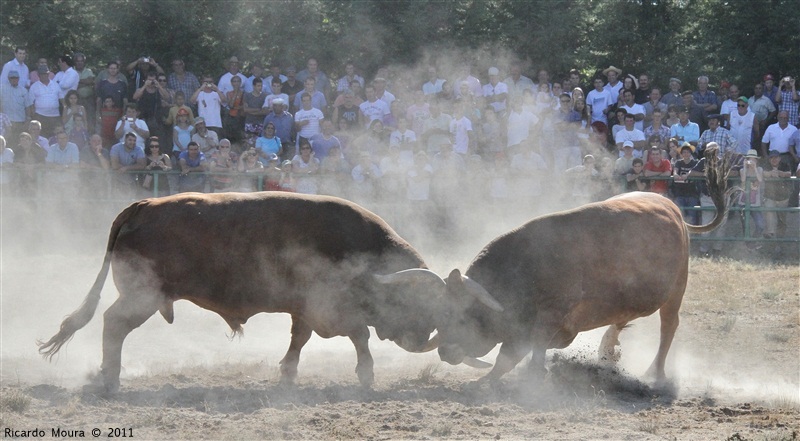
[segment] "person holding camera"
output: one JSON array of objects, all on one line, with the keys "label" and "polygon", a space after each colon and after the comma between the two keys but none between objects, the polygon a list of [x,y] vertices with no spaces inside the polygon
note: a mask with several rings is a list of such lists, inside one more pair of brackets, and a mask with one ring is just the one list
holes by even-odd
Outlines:
[{"label": "person holding camera", "polygon": [[147,79],[148,72],[155,71],[162,74],[165,73],[162,67],[158,65],[155,59],[146,54],[126,65],[126,69],[132,79],[132,84],[128,85],[128,89],[131,94],[143,86]]},{"label": "person holding camera", "polygon": [[164,131],[162,122],[164,118],[165,110],[162,105],[162,100],[170,95],[165,86],[157,81],[157,73],[151,72],[147,74],[147,78],[143,86],[137,89],[134,93],[132,99],[137,102],[140,113],[139,117],[146,122],[150,132],[154,134],[160,134]]},{"label": "person holding camera", "polygon": [[800,95],[798,95],[794,78],[787,76],[780,80],[778,92],[775,96],[775,102],[779,112],[785,110],[788,114],[788,123],[797,127],[799,118]]},{"label": "person holding camera", "polygon": [[213,79],[208,75],[204,75],[201,85],[194,93],[191,98],[191,103],[197,106],[199,117],[202,117],[207,128],[213,131],[219,136],[222,132],[222,127],[221,110],[223,106],[227,101],[225,94],[213,83]]},{"label": "person holding camera", "polygon": [[144,148],[144,140],[150,136],[149,129],[145,121],[139,118],[139,111],[136,103],[127,103],[125,113],[117,123],[115,129],[115,136],[119,137],[119,143],[125,143],[125,135],[133,132],[136,138],[135,145],[142,149]]}]

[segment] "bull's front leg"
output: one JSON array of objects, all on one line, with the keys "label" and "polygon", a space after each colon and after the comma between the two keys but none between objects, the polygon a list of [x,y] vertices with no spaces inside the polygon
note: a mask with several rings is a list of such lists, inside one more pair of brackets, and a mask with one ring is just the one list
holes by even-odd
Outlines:
[{"label": "bull's front leg", "polygon": [[298,316],[292,315],[291,341],[286,354],[280,362],[281,383],[293,383],[297,376],[299,359],[301,350],[311,337],[312,331],[311,327],[307,325],[305,321]]},{"label": "bull's front leg", "polygon": [[368,327],[364,327],[349,335],[349,337],[353,343],[357,354],[357,365],[355,370],[361,384],[365,387],[370,387],[374,380],[374,373],[373,368],[374,362],[369,349],[368,340],[370,335]]},{"label": "bull's front leg", "polygon": [[504,375],[512,370],[527,354],[530,350],[529,343],[519,340],[515,340],[502,343],[500,350],[493,369],[479,381],[484,382],[494,382],[498,380]]}]

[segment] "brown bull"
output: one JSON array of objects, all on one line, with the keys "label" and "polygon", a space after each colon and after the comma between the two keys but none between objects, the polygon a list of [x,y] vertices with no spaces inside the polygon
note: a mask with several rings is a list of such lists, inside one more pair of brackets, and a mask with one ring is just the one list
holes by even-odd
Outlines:
[{"label": "brown bull", "polygon": [[601,342],[600,357],[615,361],[619,333],[630,321],[659,311],[661,320],[660,344],[650,372],[660,381],[665,380],[665,361],[679,323],[679,312],[688,277],[689,234],[711,231],[723,222],[726,210],[725,180],[729,166],[729,157],[720,163],[713,148],[706,152],[706,179],[717,210],[715,219],[706,226],[685,225],[680,209],[671,200],[652,193],[630,193],[574,209],[537,218],[489,243],[476,257],[463,275],[454,269],[447,279],[447,305],[453,309],[438,326],[439,353],[442,360],[455,364],[485,355],[499,342],[501,346],[494,368],[484,379],[496,380],[512,369],[531,351],[533,355],[529,368],[532,373],[544,370],[546,349],[567,347],[580,332],[611,324]]},{"label": "brown bull", "polygon": [[173,320],[173,302],[182,298],[221,315],[236,333],[251,316],[261,312],[285,312],[292,316],[292,337],[288,351],[281,362],[282,379],[292,381],[296,377],[300,351],[314,331],[322,337],[348,336],[355,346],[358,361],[356,371],[362,384],[373,382],[373,362],[368,346],[369,326],[374,326],[380,339],[390,339],[408,351],[428,350],[433,320],[424,300],[414,297],[434,290],[442,294],[444,284],[430,285],[427,277],[404,277],[402,272],[391,277],[393,283],[378,280],[401,270],[426,268],[418,253],[377,216],[355,204],[337,198],[266,192],[253,194],[186,194],[136,202],[121,212],[113,223],[102,268],[81,307],[63,321],[59,332],[48,341],[40,344],[40,352],[50,359],[94,315],[110,265],[119,297],[104,314],[102,378],[107,391],[115,391],[119,385],[122,344],[127,335],[158,311],[171,324]]}]

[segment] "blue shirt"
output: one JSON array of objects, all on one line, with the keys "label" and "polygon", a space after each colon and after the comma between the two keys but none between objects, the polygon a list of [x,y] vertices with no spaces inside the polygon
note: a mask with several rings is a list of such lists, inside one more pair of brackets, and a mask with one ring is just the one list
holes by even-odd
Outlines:
[{"label": "blue shirt", "polygon": [[680,124],[680,122],[673,125],[670,130],[670,137],[674,137],[681,138],[682,136],[684,142],[690,142],[699,140],[700,136],[699,125],[693,122],[689,121],[685,127]]},{"label": "blue shirt", "polygon": [[137,145],[132,150],[128,151],[123,143],[118,143],[113,145],[110,151],[110,158],[116,157],[118,159],[120,166],[128,166],[135,165],[138,159],[145,159],[145,154],[143,148]]},{"label": "blue shirt", "polygon": [[50,163],[63,165],[78,164],[80,161],[80,155],[78,147],[74,143],[68,142],[65,149],[62,150],[58,144],[54,144],[49,147],[45,162]]},{"label": "blue shirt", "polygon": [[272,122],[275,127],[275,135],[283,141],[281,142],[289,142],[292,138],[291,136],[294,123],[294,119],[290,113],[285,111],[281,114],[276,116],[274,112],[270,112],[265,118],[262,126],[266,127],[268,123]]}]

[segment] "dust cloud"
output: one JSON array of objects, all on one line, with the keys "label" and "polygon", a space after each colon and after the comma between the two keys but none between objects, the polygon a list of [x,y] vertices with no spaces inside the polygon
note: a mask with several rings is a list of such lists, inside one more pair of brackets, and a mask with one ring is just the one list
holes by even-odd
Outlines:
[{"label": "dust cloud", "polygon": [[[65,316],[80,306],[100,268],[111,221],[127,203],[72,200],[30,202],[4,197],[0,206],[2,226],[0,273],[0,380],[4,384],[43,383],[72,388],[86,383],[86,377],[100,369],[103,313],[117,297],[112,278],[108,277],[96,315],[50,363],[40,358],[35,341],[52,336]],[[194,367],[259,363],[277,379],[278,363],[287,350],[290,337],[290,317],[285,314],[259,314],[244,324],[244,337],[230,338],[231,330],[220,317],[183,300],[175,304],[175,323],[169,326],[158,313],[127,337],[123,350],[123,386],[127,378]],[[551,170],[551,183],[537,200],[512,198],[500,204],[490,203],[476,193],[486,188],[458,187],[458,200],[471,203],[453,207],[444,223],[441,217],[423,218],[417,213],[396,209],[395,201],[368,200],[364,205],[384,218],[421,253],[431,269],[443,276],[454,268],[465,270],[474,256],[493,238],[518,226],[534,216],[577,206],[580,201],[563,192],[557,170]],[[682,336],[704,331],[681,325],[667,361],[667,374],[675,380],[680,395],[699,396],[710,392],[742,399],[759,399],[793,390],[797,400],[798,380],[771,370],[769,362],[752,361],[747,372],[736,372],[735,365],[743,354],[730,354],[731,369],[719,370],[720,360],[709,358],[702,346],[690,344]],[[435,65],[442,78],[459,78],[468,64],[476,77],[484,79],[489,66],[498,66],[504,79],[512,62],[523,61],[523,71],[529,75],[543,65],[515,59],[510,53],[496,48],[478,48],[468,55],[433,51],[423,55],[421,62],[413,66],[386,65],[390,78],[416,84],[424,80],[429,65]],[[298,382],[310,371],[355,383],[356,353],[349,339],[341,337],[323,339],[314,335],[301,354]],[[388,341],[379,341],[373,330],[369,345],[375,360],[376,381],[380,381],[382,373],[402,369],[412,376],[431,364],[477,378],[486,372],[439,363],[437,353],[410,354]],[[657,315],[635,321],[632,328],[622,332],[622,374],[641,379],[654,357],[658,343],[659,324]],[[594,361],[603,329],[581,334],[569,348],[557,352],[565,356],[580,355]],[[493,363],[497,348],[484,358]],[[534,150],[547,148],[535,142]],[[524,361],[516,370],[524,369]],[[182,227],[164,224],[168,228]]]}]

